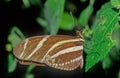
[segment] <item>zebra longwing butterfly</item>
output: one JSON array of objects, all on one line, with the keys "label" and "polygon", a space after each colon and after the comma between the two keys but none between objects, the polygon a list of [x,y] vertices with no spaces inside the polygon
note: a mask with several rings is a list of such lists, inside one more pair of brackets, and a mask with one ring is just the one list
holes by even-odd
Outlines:
[{"label": "zebra longwing butterfly", "polygon": [[80,66],[81,70],[83,67],[83,46],[84,40],[80,34],[80,36],[76,36],[60,35],[45,35],[41,36],[36,36],[28,38],[22,41],[14,47],[13,52],[14,55],[16,59],[20,64],[26,65],[35,64],[33,65],[43,66],[47,65],[54,68],[64,70],[73,70]]}]

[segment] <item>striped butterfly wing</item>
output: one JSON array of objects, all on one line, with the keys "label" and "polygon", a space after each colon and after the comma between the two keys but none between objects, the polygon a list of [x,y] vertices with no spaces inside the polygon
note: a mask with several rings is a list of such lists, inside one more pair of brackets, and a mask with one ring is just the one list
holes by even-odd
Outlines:
[{"label": "striped butterfly wing", "polygon": [[25,64],[28,65],[30,64],[41,65],[39,66],[43,65],[47,65],[51,67],[58,68],[56,69],[69,70],[73,70],[78,67],[81,66],[79,67],[83,68],[83,45],[84,39],[83,41],[82,37],[78,36],[73,36],[59,35],[49,36],[51,35],[47,35],[45,36],[37,36],[28,38],[22,41],[17,45],[16,46],[14,49],[13,53],[16,58],[21,64]]}]

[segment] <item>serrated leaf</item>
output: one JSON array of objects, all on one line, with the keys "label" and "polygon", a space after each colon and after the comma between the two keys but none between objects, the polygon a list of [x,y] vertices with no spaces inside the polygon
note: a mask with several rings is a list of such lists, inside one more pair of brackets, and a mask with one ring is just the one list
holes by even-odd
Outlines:
[{"label": "serrated leaf", "polygon": [[88,20],[93,11],[93,5],[91,5],[89,4],[81,13],[79,19],[78,17],[78,21],[81,25],[85,26],[86,24],[87,26]]},{"label": "serrated leaf", "polygon": [[110,37],[112,33],[116,27],[118,25],[116,25],[118,22],[118,13],[111,9],[112,8],[107,8],[107,9],[101,12],[99,18],[100,16],[100,20],[97,25],[98,26],[94,26],[96,27],[94,28],[92,37],[91,41],[87,41],[85,47],[90,49],[85,49],[86,53],[87,51],[87,55],[86,62],[85,71],[87,71],[93,66],[104,58],[110,50],[115,44],[115,42],[110,38],[112,37]]},{"label": "serrated leaf", "polygon": [[97,13],[95,17],[95,21],[94,19],[92,26],[92,30],[93,30],[98,27],[96,27],[96,26],[100,20],[99,18],[100,14],[101,13],[105,10],[109,8],[112,8],[112,6],[110,2],[107,2],[103,5],[102,5],[101,9],[97,11]]},{"label": "serrated leaf", "polygon": [[72,30],[73,29],[75,25],[74,26],[74,21],[72,17],[73,16],[69,16],[71,15],[67,13],[63,13],[62,19],[60,27],[60,29],[67,30]]},{"label": "serrated leaf", "polygon": [[56,34],[57,33],[61,22],[62,16],[64,10],[64,6],[65,0],[47,0],[45,4],[44,13],[45,19],[47,20],[49,29],[50,29],[50,34]]},{"label": "serrated leaf", "polygon": [[9,54],[8,57],[8,71],[9,73],[14,71],[16,68],[17,63],[16,62],[14,59],[12,54]]}]

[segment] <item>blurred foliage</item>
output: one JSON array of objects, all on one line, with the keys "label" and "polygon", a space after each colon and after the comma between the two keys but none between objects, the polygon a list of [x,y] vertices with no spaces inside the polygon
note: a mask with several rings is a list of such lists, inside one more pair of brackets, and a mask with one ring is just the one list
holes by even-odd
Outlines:
[{"label": "blurred foliage", "polygon": [[120,0],[110,0],[113,7],[117,8],[118,10],[120,7]]},{"label": "blurred foliage", "polygon": [[102,62],[103,69],[104,69],[107,74],[107,70],[113,66],[113,63],[110,57],[110,55],[107,55]]},{"label": "blurred foliage", "polygon": [[119,68],[118,77],[116,78],[120,78],[120,70]]},{"label": "blurred foliage", "polygon": [[66,13],[65,12],[62,16],[62,20],[60,25],[60,29],[65,30],[72,30],[74,27],[74,18],[71,17],[70,14]]},{"label": "blurred foliage", "polygon": [[[64,10],[64,6],[65,0],[58,0],[60,1],[56,0],[47,0],[45,4],[44,12],[44,16],[48,24],[49,28],[50,35],[51,34],[57,34],[60,24],[62,17],[63,12]],[[59,4],[59,5],[58,6],[58,4]]]},{"label": "blurred foliage", "polygon": [[[21,31],[15,26],[14,26],[10,32],[10,34],[8,36],[8,42],[10,43],[6,44],[6,50],[10,52],[12,52],[12,48],[15,47],[16,44],[25,38]],[[17,64],[12,54],[13,53],[9,53],[8,58],[8,72],[14,72],[15,69]]]},{"label": "blurred foliage", "polygon": [[25,39],[25,38],[21,31],[15,26],[14,26],[11,31],[9,35],[8,36],[8,41],[11,43],[12,47],[15,47],[16,44],[22,40]]},{"label": "blurred foliage", "polygon": [[8,71],[9,73],[15,71],[16,67],[16,65],[17,65],[15,60],[14,59],[14,58],[12,54],[9,54],[8,57]]},{"label": "blurred foliage", "polygon": [[42,6],[41,1],[42,0],[22,0],[23,4],[23,8],[30,8],[32,6],[40,6],[41,7]]},{"label": "blurred foliage", "polygon": [[89,3],[89,5],[82,11],[78,20],[78,21],[81,25],[86,26],[88,24],[89,18],[90,17],[92,13],[94,8],[93,7],[95,1],[94,0],[90,0]]},{"label": "blurred foliage", "polygon": [[25,78],[34,78],[34,74],[31,73],[31,71],[36,67],[34,65],[30,65],[27,70],[25,76]]},{"label": "blurred foliage", "polygon": [[[10,43],[5,45],[7,46],[6,49],[7,51],[11,51],[12,52],[12,48],[14,48],[14,46],[22,40],[25,39],[24,35],[22,33],[17,27],[18,26],[14,26],[11,30],[9,36],[8,35],[8,40]],[[17,64],[16,60],[14,58],[13,54],[11,53],[9,53],[8,58],[8,72],[11,73],[15,71]],[[25,75],[25,78],[34,78],[34,75],[29,73],[31,72],[31,71],[35,66],[30,65],[28,68],[28,69]]]},{"label": "blurred foliage", "polygon": [[64,10],[64,6],[65,0],[59,0],[61,1],[55,0],[47,0],[44,5],[43,11],[44,15],[44,19],[38,17],[37,20],[39,23],[40,24],[44,27],[45,31],[51,34],[57,34],[60,24],[62,17],[62,15]]},{"label": "blurred foliage", "polygon": [[9,3],[11,0],[5,0],[3,1]]},{"label": "blurred foliage", "polygon": [[87,0],[80,0],[81,2],[85,2]]},{"label": "blurred foliage", "polygon": [[12,45],[8,43],[7,45],[6,43],[5,49],[6,47],[6,51],[11,52],[12,50]]},{"label": "blurred foliage", "polygon": [[[46,0],[44,4],[43,5],[41,0],[22,0],[23,4],[20,6],[25,10],[32,7],[33,6],[38,6],[43,10],[40,10],[39,14],[35,19],[38,24],[43,27],[44,31],[44,34],[52,34],[50,35],[57,34],[59,30],[59,29],[67,31],[68,30],[74,30],[75,26],[77,25],[79,28],[84,27],[84,28],[82,31],[82,35],[83,35],[85,39],[84,50],[87,55],[86,59],[85,60],[85,71],[87,71],[89,70],[99,62],[102,62],[103,70],[104,68],[105,72],[108,72],[108,68],[109,70],[114,64],[113,60],[117,61],[120,61],[120,31],[119,26],[120,28],[119,21],[119,15],[120,13],[119,8],[120,4],[119,0],[111,0],[102,5],[102,7],[98,10],[96,11],[96,15],[93,14],[94,10],[94,6],[97,1],[93,0],[78,0],[83,3],[89,1],[89,4],[80,12],[78,17],[74,16],[75,15],[68,12],[64,10],[67,8],[68,9],[72,7],[72,12],[74,12],[74,10],[77,10],[75,6],[68,0]],[[17,64],[11,52],[12,52],[13,47],[19,42],[24,39],[25,39],[25,37],[21,31],[16,26],[12,28],[9,35],[8,36],[8,42],[10,42],[6,44],[6,50],[9,52],[8,57],[8,72],[13,72],[16,70],[16,66]],[[31,73],[35,66],[32,66],[30,65],[27,70],[24,77],[27,78],[34,78],[34,74]],[[119,71],[118,72],[118,78],[120,78]],[[68,2],[69,6],[65,6]],[[90,21],[90,25],[89,23]]]}]

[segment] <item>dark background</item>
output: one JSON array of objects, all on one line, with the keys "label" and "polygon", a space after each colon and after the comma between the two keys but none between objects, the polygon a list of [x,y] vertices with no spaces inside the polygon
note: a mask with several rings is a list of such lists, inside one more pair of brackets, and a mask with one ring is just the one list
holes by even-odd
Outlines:
[{"label": "dark background", "polygon": [[[22,66],[18,64],[17,69],[14,73],[8,73],[7,70],[8,61],[7,60],[8,53],[5,49],[5,44],[9,42],[7,40],[8,33],[9,35],[10,29],[14,26],[18,26],[18,27],[23,33],[26,37],[32,36],[35,35],[43,34],[43,29],[35,20],[36,18],[39,14],[40,8],[37,6],[32,6],[31,8],[27,9],[23,9],[21,8],[22,2],[22,0],[12,0],[9,2],[3,1],[5,0],[0,0],[0,78],[13,78],[17,77],[18,78],[22,78],[24,73],[25,73],[27,66]],[[81,78],[83,77],[88,78],[92,77],[90,78],[113,78],[114,76],[114,74],[111,75],[111,72],[109,75],[105,75],[105,73],[102,68],[101,62],[98,63],[98,64],[89,71],[86,74],[83,70],[77,69],[73,71],[68,72],[64,71],[58,71],[58,70],[45,66],[47,67],[37,67],[31,72],[34,73],[35,73],[35,78]],[[76,11],[74,15],[77,17],[78,17],[80,12],[87,6],[88,2],[88,1],[83,4],[79,4],[79,0],[70,0],[77,5],[77,10],[79,7],[79,10]],[[94,15],[99,8],[100,10],[101,5],[106,1],[98,0],[97,1],[94,6],[95,12],[94,10]],[[59,30],[58,34],[73,34],[71,33],[75,31],[67,31]],[[42,2],[44,3],[45,1],[43,0]],[[114,71],[116,69],[115,67]],[[84,55],[85,57],[85,54]]]}]

